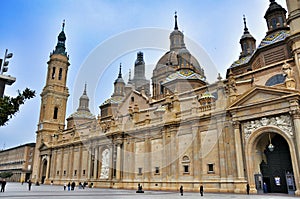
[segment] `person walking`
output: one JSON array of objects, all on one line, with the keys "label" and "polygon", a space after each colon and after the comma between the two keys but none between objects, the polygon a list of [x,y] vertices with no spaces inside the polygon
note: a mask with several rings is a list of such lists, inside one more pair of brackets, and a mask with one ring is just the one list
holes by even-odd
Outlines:
[{"label": "person walking", "polygon": [[71,183],[70,185],[70,181],[67,186],[68,186],[68,191],[70,191]]},{"label": "person walking", "polygon": [[71,191],[74,191],[76,185],[74,181],[71,183]]},{"label": "person walking", "polygon": [[32,183],[30,179],[28,182],[28,190],[31,191],[31,189]]},{"label": "person walking", "polygon": [[67,186],[66,182],[64,182],[64,191],[66,191],[66,186]]},{"label": "person walking", "polygon": [[5,178],[3,181],[2,179],[1,188],[1,192],[4,192],[5,190],[6,182]]},{"label": "person walking", "polygon": [[201,196],[203,196],[204,188],[203,190],[203,185],[201,185],[200,188],[200,192]]},{"label": "person walking", "polygon": [[183,186],[181,184],[180,191],[182,197],[183,195]]},{"label": "person walking", "polygon": [[248,183],[246,186],[247,195],[249,195],[250,189],[250,185]]}]

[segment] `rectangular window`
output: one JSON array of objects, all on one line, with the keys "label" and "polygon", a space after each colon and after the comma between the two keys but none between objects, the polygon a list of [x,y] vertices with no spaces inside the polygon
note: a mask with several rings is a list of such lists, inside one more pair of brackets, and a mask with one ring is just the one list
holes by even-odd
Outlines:
[{"label": "rectangular window", "polygon": [[210,163],[208,165],[208,173],[214,173],[214,164]]},{"label": "rectangular window", "polygon": [[53,119],[57,119],[58,112],[58,108],[56,106],[54,109]]},{"label": "rectangular window", "polygon": [[159,174],[160,173],[159,168],[160,167],[155,167],[155,174]]},{"label": "rectangular window", "polygon": [[189,173],[189,166],[187,165],[182,166],[184,167],[184,173]]},{"label": "rectangular window", "polygon": [[66,174],[66,170],[65,169],[63,173],[65,177]]},{"label": "rectangular window", "polygon": [[57,175],[59,175],[59,169],[57,172]]},{"label": "rectangular window", "polygon": [[54,66],[52,69],[52,76],[51,74],[52,79],[55,79],[55,72],[56,68]]},{"label": "rectangular window", "polygon": [[77,174],[77,170],[74,170],[74,176],[78,175]]},{"label": "rectangular window", "polygon": [[58,80],[61,80],[62,78],[62,67],[61,69],[60,67],[59,72]]},{"label": "rectangular window", "polygon": [[142,168],[138,168],[138,175],[142,175]]},{"label": "rectangular window", "polygon": [[83,172],[83,177],[85,175],[86,171],[84,169]]}]

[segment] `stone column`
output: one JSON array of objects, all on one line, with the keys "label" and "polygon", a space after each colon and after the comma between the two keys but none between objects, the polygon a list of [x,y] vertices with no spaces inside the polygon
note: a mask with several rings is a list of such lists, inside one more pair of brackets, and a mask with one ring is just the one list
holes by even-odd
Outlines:
[{"label": "stone column", "polygon": [[233,125],[234,129],[235,148],[236,152],[236,156],[237,172],[237,178],[240,179],[244,179],[244,170],[243,157],[242,148],[240,127],[240,123],[238,121],[234,121]]},{"label": "stone column", "polygon": [[48,154],[46,158],[47,159],[47,163],[46,174],[45,180],[48,180],[49,176],[50,166],[50,159]]},{"label": "stone column", "polygon": [[95,150],[94,155],[94,174],[93,179],[97,179],[98,175],[98,147],[97,146],[93,149]]},{"label": "stone column", "polygon": [[[60,168],[59,179],[61,179],[63,174],[62,175],[63,171],[64,161],[64,156],[65,148],[62,148],[61,151],[61,162],[60,160],[61,163]],[[68,170],[69,169],[66,169],[67,173],[67,177],[69,177],[70,176]],[[56,172],[55,170],[55,174],[56,176]]]},{"label": "stone column", "polygon": [[[297,149],[296,151],[300,152],[300,110],[295,110],[291,111],[293,119],[294,127],[295,131],[294,135],[295,133],[296,143]],[[298,159],[299,160],[300,162],[300,159]]]},{"label": "stone column", "polygon": [[[144,178],[145,182],[150,182],[151,178],[152,171],[153,171],[151,158],[151,141],[149,137],[149,133],[148,131],[146,136],[145,134],[144,149],[145,147],[144,154]],[[147,185],[145,184],[144,186],[148,186],[149,188],[149,184]]]},{"label": "stone column", "polygon": [[[70,169],[71,172],[69,172],[73,175],[75,174],[74,171],[74,146],[70,146],[69,149],[69,156],[70,156],[69,158],[70,160],[68,164],[70,168]],[[78,178],[78,170],[77,172],[76,176],[77,174],[76,178]]]},{"label": "stone column", "polygon": [[[83,165],[82,158],[82,145],[80,145],[78,151],[79,149],[78,166],[79,174],[80,178],[82,175],[81,175],[83,171],[82,168],[82,163]],[[84,177],[85,179],[86,174],[85,172]]]},{"label": "stone column", "polygon": [[[298,109],[296,109],[291,111],[292,116],[294,125],[294,127],[295,133],[294,131],[295,139],[295,153],[297,157],[295,158],[294,159],[295,160],[297,160],[297,164],[292,164],[294,165],[300,165],[300,110]],[[294,166],[293,169],[294,174],[296,189],[297,187],[296,195],[300,195],[300,179],[298,167],[296,166],[296,169]],[[292,159],[293,161],[293,157]],[[292,156],[292,153],[291,154]]]},{"label": "stone column", "polygon": [[91,154],[92,156],[91,152],[91,148],[89,147],[88,151],[87,155],[88,153],[88,164],[87,171],[88,169],[87,174],[87,179],[90,179],[91,177],[91,172],[92,174],[91,169],[91,160],[92,162]]},{"label": "stone column", "polygon": [[119,180],[121,179],[121,167],[122,157],[121,152],[122,154],[121,147],[121,143],[118,143],[117,146],[117,150],[116,165],[116,179]]},{"label": "stone column", "polygon": [[[221,179],[220,192],[228,192],[227,183],[227,175],[228,177],[227,168],[228,170],[227,165],[228,165],[226,159],[226,152],[224,138],[225,140],[224,129],[224,121],[222,117],[226,117],[222,115],[221,116],[217,121],[217,132],[218,138],[217,136],[218,142],[219,159],[220,175]],[[241,161],[243,161],[242,159]]]},{"label": "stone column", "polygon": [[[200,182],[202,179],[202,166],[201,143],[201,139],[200,132],[201,134],[199,127],[195,125],[194,124],[192,128],[193,140],[193,159],[192,157],[193,165],[193,173],[194,179],[196,182]],[[178,170],[177,173],[179,172]]]}]

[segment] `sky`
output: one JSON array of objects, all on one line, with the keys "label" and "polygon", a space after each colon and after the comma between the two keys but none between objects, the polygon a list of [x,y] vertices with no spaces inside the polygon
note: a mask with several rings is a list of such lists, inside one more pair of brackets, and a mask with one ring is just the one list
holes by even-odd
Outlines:
[{"label": "sky", "polygon": [[[68,101],[66,118],[78,108],[78,100],[84,88],[84,83],[87,83],[87,92],[90,99],[90,110],[95,115],[99,114],[99,106],[110,97],[113,91],[113,83],[118,75],[120,62],[122,65],[122,73],[126,83],[129,75],[129,69],[133,70],[134,62],[138,51],[143,51],[146,64],[146,78],[151,79],[152,70],[159,59],[169,48],[169,33],[174,29],[174,12],[177,11],[179,28],[184,34],[187,47],[204,68],[206,75],[213,71],[208,79],[210,83],[217,79],[216,73],[220,73],[224,79],[226,71],[234,61],[238,59],[241,49],[239,42],[244,30],[243,15],[247,18],[247,27],[256,40],[257,47],[266,34],[267,28],[264,15],[269,5],[269,0],[154,0],[41,0],[11,0],[9,1],[1,1],[0,58],[4,58],[5,48],[15,55],[10,59],[9,70],[4,74],[16,77],[16,82],[10,86],[6,86],[5,95],[16,96],[18,90],[23,90],[27,87],[36,91],[36,98],[26,101],[19,111],[5,126],[0,127],[0,149],[6,149],[35,141],[41,101],[40,94],[45,84],[48,60],[57,43],[57,37],[61,30],[63,20],[65,20],[66,48],[70,63],[67,82],[70,94]],[[286,0],[276,0],[276,2],[286,8]],[[197,49],[201,49],[204,53],[207,60],[201,55],[197,56]],[[93,57],[97,59],[90,62]]]}]

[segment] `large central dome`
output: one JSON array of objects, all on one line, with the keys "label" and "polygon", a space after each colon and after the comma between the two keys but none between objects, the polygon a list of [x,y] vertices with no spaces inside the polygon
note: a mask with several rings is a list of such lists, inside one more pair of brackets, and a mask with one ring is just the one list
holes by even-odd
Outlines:
[{"label": "large central dome", "polygon": [[[197,60],[189,51],[186,47],[184,41],[184,34],[178,29],[177,20],[177,16],[175,13],[175,25],[174,29],[171,33],[169,38],[170,40],[170,50],[161,57],[158,62],[153,72],[152,83],[153,81],[153,96],[156,100],[164,96],[164,90],[166,89],[164,84],[169,76],[178,72],[182,70],[187,70],[191,71],[199,76],[201,80],[201,85],[205,83],[205,78],[204,71]],[[193,85],[197,85],[195,82]]]}]

